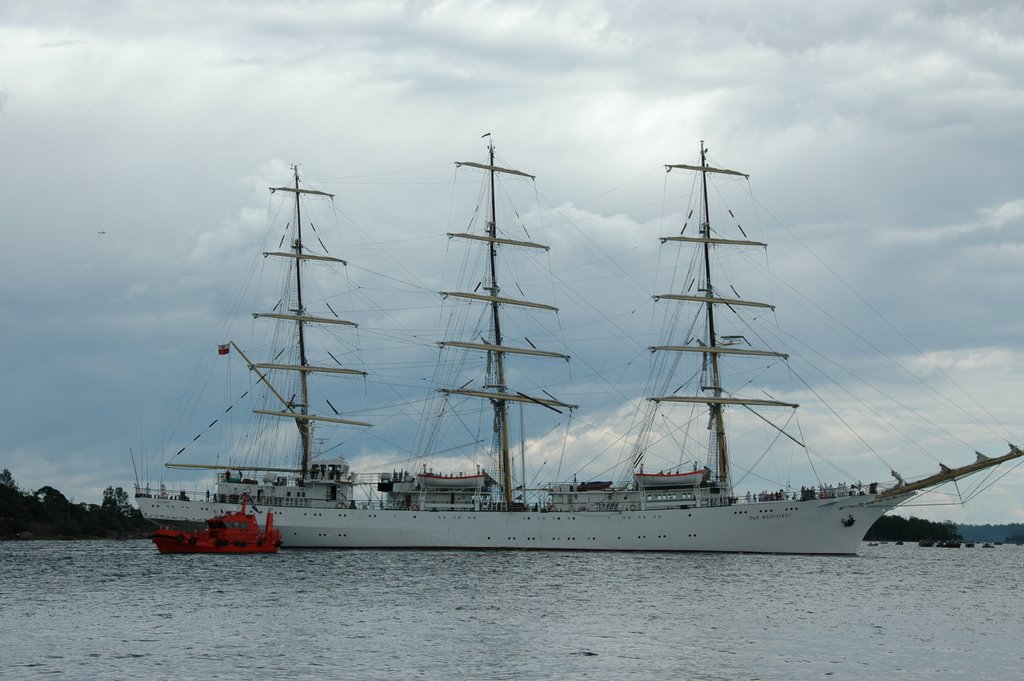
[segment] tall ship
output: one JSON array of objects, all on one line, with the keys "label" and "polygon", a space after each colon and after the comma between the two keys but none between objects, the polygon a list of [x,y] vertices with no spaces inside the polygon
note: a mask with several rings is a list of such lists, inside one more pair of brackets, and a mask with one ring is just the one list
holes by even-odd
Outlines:
[{"label": "tall ship", "polygon": [[[442,351],[478,358],[479,373],[438,388],[435,398],[446,407],[453,401],[475,402],[486,407],[489,432],[476,465],[467,471],[435,470],[425,464],[382,471],[354,471],[344,454],[319,452],[313,432],[318,424],[363,429],[373,424],[341,413],[328,400],[326,412],[314,410],[310,381],[331,375],[364,376],[366,368],[314,364],[307,355],[308,334],[317,326],[355,327],[357,322],[311,312],[303,297],[303,271],[307,265],[344,266],[343,260],[310,248],[303,240],[303,200],[331,195],[301,186],[297,168],[291,185],[271,189],[294,196],[290,249],[263,254],[288,263],[287,301],[271,312],[255,313],[286,327],[278,337],[291,339],[287,362],[279,349],[269,361],[255,362],[234,342],[222,346],[222,352],[236,351],[267,392],[269,403],[253,411],[262,417],[294,423],[296,448],[282,453],[280,466],[168,463],[168,467],[217,469],[213,493],[205,496],[136,486],[136,501],[144,516],[159,525],[186,530],[199,529],[211,515],[228,513],[246,498],[258,514],[272,511],[285,548],[375,548],[487,550],[674,551],[830,554],[855,554],[867,530],[879,517],[928,489],[1024,456],[1024,451],[1011,444],[1006,454],[990,457],[978,453],[974,462],[908,482],[892,471],[892,482],[819,484],[757,492],[741,490],[734,479],[734,456],[757,458],[761,446],[737,445],[731,435],[730,420],[764,424],[768,442],[781,439],[803,446],[782,419],[767,415],[795,411],[799,405],[752,389],[743,362],[787,363],[788,357],[731,328],[746,314],[774,310],[772,305],[741,297],[732,285],[719,280],[716,254],[767,247],[743,234],[728,237],[713,227],[708,197],[709,177],[747,175],[710,164],[702,141],[698,163],[668,165],[665,170],[692,174],[696,183],[696,231],[661,236],[662,248],[692,251],[687,268],[680,264],[670,290],[653,297],[665,320],[660,343],[650,347],[652,368],[618,480],[563,480],[532,486],[527,474],[522,429],[526,411],[569,413],[579,407],[544,390],[529,391],[514,383],[517,363],[538,362],[561,365],[571,361],[567,353],[508,335],[508,317],[520,311],[555,313],[554,305],[511,294],[500,282],[504,259],[520,252],[545,252],[549,246],[503,233],[498,224],[497,183],[503,178],[534,180],[531,174],[498,165],[490,142],[487,161],[456,164],[484,174],[486,217],[480,230],[448,233],[449,238],[482,249],[483,272],[473,290],[447,290],[440,295],[474,310],[461,317],[475,319],[478,326],[438,341]],[[676,464],[656,470],[648,461],[653,451],[671,440]],[[417,440],[425,461],[441,444],[428,433]],[[676,422],[676,437],[668,439],[659,423]],[[288,387],[277,387],[279,375]]]}]

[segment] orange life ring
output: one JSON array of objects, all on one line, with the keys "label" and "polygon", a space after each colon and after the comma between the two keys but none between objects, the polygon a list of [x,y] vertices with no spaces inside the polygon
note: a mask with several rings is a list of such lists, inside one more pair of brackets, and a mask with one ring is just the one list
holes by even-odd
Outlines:
[{"label": "orange life ring", "polygon": [[630,504],[628,508],[631,511],[636,511],[637,509],[637,508],[636,504]]}]

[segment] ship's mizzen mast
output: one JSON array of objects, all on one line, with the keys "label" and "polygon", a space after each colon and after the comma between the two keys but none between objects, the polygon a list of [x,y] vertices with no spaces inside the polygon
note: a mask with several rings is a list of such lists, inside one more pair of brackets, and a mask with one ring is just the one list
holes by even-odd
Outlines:
[{"label": "ship's mizzen mast", "polygon": [[532,175],[517,170],[496,166],[494,162],[495,147],[488,142],[489,164],[457,161],[456,165],[481,169],[488,173],[490,201],[485,235],[465,233],[448,233],[449,238],[459,238],[485,242],[488,250],[488,268],[485,289],[487,293],[444,291],[441,296],[484,302],[490,306],[491,338],[480,342],[442,341],[439,345],[443,347],[486,351],[488,357],[485,390],[441,389],[444,394],[489,399],[493,407],[493,447],[496,452],[503,500],[508,509],[513,502],[513,493],[508,408],[508,402],[532,403],[557,411],[561,408],[574,410],[575,406],[553,399],[536,398],[519,392],[510,392],[506,383],[505,370],[505,354],[516,354],[569,360],[568,355],[531,348],[521,348],[504,345],[501,320],[501,305],[510,305],[557,312],[557,308],[544,304],[501,296],[497,272],[498,246],[511,246],[549,250],[547,245],[498,237],[496,205],[495,176],[500,173],[535,179]]},{"label": "ship's mizzen mast", "polygon": [[655,300],[701,303],[704,307],[706,334],[704,341],[696,345],[660,345],[649,348],[653,352],[687,352],[702,353],[706,379],[700,389],[703,394],[691,396],[669,395],[648,397],[650,402],[704,404],[708,407],[710,436],[709,449],[713,454],[714,476],[727,493],[731,484],[729,469],[729,450],[722,408],[729,405],[780,407],[795,408],[799,405],[769,399],[726,396],[722,388],[719,362],[721,356],[748,356],[786,359],[787,355],[769,350],[738,348],[726,344],[721,345],[716,329],[716,306],[743,307],[774,309],[770,304],[717,295],[714,285],[711,258],[711,247],[765,247],[765,243],[748,240],[719,238],[712,235],[708,195],[708,174],[719,174],[743,177],[748,175],[737,171],[710,167],[707,162],[707,150],[701,141],[700,165],[667,165],[665,170],[680,169],[698,171],[701,177],[701,223],[698,237],[673,236],[661,237],[661,243],[676,242],[697,244],[701,251],[702,284],[697,295],[671,293],[654,296]]}]

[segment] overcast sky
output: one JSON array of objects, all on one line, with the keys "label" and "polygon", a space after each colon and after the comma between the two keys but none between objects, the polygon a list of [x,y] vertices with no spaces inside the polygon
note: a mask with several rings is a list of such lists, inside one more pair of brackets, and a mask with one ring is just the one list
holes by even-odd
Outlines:
[{"label": "overcast sky", "polygon": [[[402,388],[374,383],[356,389],[380,396],[427,392],[433,370],[415,354],[438,338],[445,319],[435,292],[455,287],[460,263],[444,233],[465,229],[480,180],[452,161],[485,161],[484,133],[491,132],[502,162],[538,176],[522,189],[521,217],[534,237],[554,246],[547,264],[560,275],[539,295],[557,299],[564,350],[578,360],[564,391],[582,407],[568,426],[575,443],[616,437],[640,395],[595,386],[644,384],[627,356],[651,343],[653,296],[667,281],[657,236],[678,231],[690,179],[664,174],[663,163],[693,163],[704,139],[715,163],[751,174],[740,222],[769,244],[767,275],[791,352],[803,348],[830,368],[819,386],[865,442],[806,415],[802,427],[817,452],[833,452],[855,478],[886,481],[890,466],[909,477],[972,461],[974,449],[1001,456],[1008,440],[1023,445],[1024,322],[1020,314],[1024,247],[1024,11],[1018,3],[982,2],[344,2],[7,2],[0,6],[0,199],[6,244],[0,252],[0,349],[5,360],[0,461],[26,489],[49,484],[82,501],[98,502],[102,488],[134,483],[130,448],[144,478],[168,476],[158,465],[179,443],[171,433],[189,378],[224,334],[243,341],[254,329],[238,281],[265,274],[255,259],[279,210],[265,188],[287,183],[293,162],[311,186],[336,194],[337,213],[323,231],[328,248],[352,262],[341,281],[362,330],[344,342]],[[965,507],[934,505],[909,508],[914,515],[969,522],[1024,521],[1023,469],[987,479],[985,492]],[[412,449],[410,429],[384,414],[385,426],[348,449],[354,463],[383,464]],[[910,408],[918,429],[879,425],[901,416],[890,402],[871,415],[852,404],[874,391]],[[221,393],[186,425],[196,433],[224,409]],[[602,460],[604,445],[592,443],[577,456]],[[748,482],[769,489],[786,472]],[[530,452],[559,446],[535,439]],[[422,341],[402,347],[404,333]],[[176,472],[168,480],[199,480]]]}]

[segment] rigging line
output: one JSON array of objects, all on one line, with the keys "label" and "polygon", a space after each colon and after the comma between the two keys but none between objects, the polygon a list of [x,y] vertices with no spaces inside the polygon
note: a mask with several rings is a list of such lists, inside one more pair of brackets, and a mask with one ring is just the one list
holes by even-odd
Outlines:
[{"label": "rigging line", "polygon": [[[843,373],[888,400],[893,402],[902,408],[908,413],[912,414],[937,430],[945,434],[949,439],[969,448],[969,444],[941,425],[933,421],[927,416],[892,396],[892,395],[869,383],[865,379],[829,357],[819,352],[793,336],[794,341],[803,347],[808,353],[812,353],[837,368]],[[895,435],[931,458],[937,460],[934,454],[928,450],[919,442],[909,437],[889,421],[889,415],[876,409],[871,402],[862,399],[829,374],[817,367],[811,367],[831,382],[840,390],[889,427]],[[802,383],[803,380],[792,365],[787,363],[791,371],[791,375],[797,377]],[[819,397],[821,401],[827,405],[824,399]]]},{"label": "rigging line", "polygon": [[[177,453],[165,461],[165,463],[172,461],[183,452],[211,428],[220,421],[220,416],[209,424],[188,443],[179,449]],[[227,414],[229,412],[248,395],[249,391],[248,389],[224,410],[223,414]]]},{"label": "rigging line", "polygon": [[[1009,429],[951,377],[944,372],[941,367],[934,363],[925,351],[919,348],[892,323],[865,299],[847,282],[837,273],[833,270],[805,243],[787,227],[784,223],[765,207],[761,206],[783,229],[802,246],[828,271],[883,322],[931,365],[936,370],[953,385],[978,408],[995,423],[1009,433]],[[999,434],[983,424],[979,423],[995,436]],[[973,420],[975,418],[959,407],[962,413]],[[758,200],[752,199],[759,205]],[[956,406],[951,400],[951,405]]]},{"label": "rigging line", "polygon": [[799,383],[803,385],[834,415],[861,444],[874,454],[877,459],[892,470],[892,467],[875,449],[871,447],[843,417],[822,398],[812,386],[805,381],[797,373],[796,377]]},{"label": "rigging line", "polygon": [[[664,436],[658,441],[651,443],[652,446],[658,444],[658,442],[671,438],[672,442],[680,452],[679,462],[679,466],[683,465],[684,444],[689,434],[687,429],[684,430],[683,426],[675,426],[668,418],[666,414],[660,413],[663,422],[670,424],[672,426],[664,432]],[[683,440],[676,436],[683,430]]]},{"label": "rigging line", "polygon": [[[785,426],[781,428],[772,422],[771,421],[748,405],[742,405],[750,412],[777,430],[802,448],[805,447],[804,443],[794,437],[784,430]],[[786,426],[792,420],[796,412],[796,409],[787,420]]]},{"label": "rigging line", "polygon": [[587,238],[585,234],[579,227],[574,220],[569,217],[560,207],[556,206],[544,195],[540,194],[549,209],[562,218],[563,224],[569,227],[577,236],[582,244],[590,250],[591,249],[600,255],[599,261],[608,261],[613,268],[618,271],[620,276],[635,286],[635,290],[643,292],[647,290],[641,283],[636,280],[632,272],[624,269],[617,263],[615,259],[598,246],[593,240]]},{"label": "rigging line", "polygon": [[[1019,459],[1003,471],[1003,467],[989,469],[986,476],[973,488],[968,493],[968,497],[964,502],[965,504],[989,489],[1015,470],[1019,466],[1024,465],[1024,459]],[[996,474],[998,469],[998,476]]]},{"label": "rigging line", "polygon": [[[879,388],[869,383],[860,375],[852,372],[844,366],[776,326],[772,327],[777,334],[786,335],[806,350],[805,354],[812,353],[821,359],[837,368],[844,374],[889,400],[893,401],[906,411],[946,434],[950,439],[958,442],[966,447],[971,446],[955,435],[908,405],[904,404]],[[868,402],[860,398],[840,382],[818,367],[810,365],[813,369],[833,383],[841,390],[852,398],[859,404],[888,425],[898,437],[917,448],[928,456],[934,458],[932,454],[922,447],[920,443],[908,437],[888,422],[887,416],[880,413]],[[747,324],[747,328],[767,347],[772,347],[773,343],[768,342],[759,330],[755,329],[752,325]],[[791,378],[798,375],[792,363],[786,362]],[[780,343],[784,348],[787,343]]]},{"label": "rigging line", "polygon": [[753,475],[753,476],[766,482],[780,485],[780,487],[788,489],[789,485],[768,478],[754,472],[757,467],[781,436],[785,434],[781,429],[766,447],[756,461],[748,468],[739,465],[734,461],[730,461],[730,466],[744,471],[744,476],[735,482],[734,488],[742,484],[746,477]]},{"label": "rigging line", "polygon": [[390,171],[382,171],[382,172],[348,176],[321,178],[304,178],[309,182],[313,182],[326,184],[337,183],[343,183],[347,180],[377,177],[430,170],[447,167],[448,163]]},{"label": "rigging line", "polygon": [[[578,427],[584,429],[588,432],[594,431],[603,433],[614,437],[614,441],[595,454],[587,461],[576,466],[574,473],[575,475],[585,470],[600,458],[606,452],[610,450],[614,447],[618,440],[628,437],[629,433],[622,434],[610,431],[590,422],[584,421],[578,423]],[[576,418],[575,414],[571,412],[566,423],[566,433],[563,439],[564,444],[568,442],[571,422]],[[619,462],[617,461],[600,471],[602,475],[606,472],[611,473],[615,468],[619,466]],[[557,481],[561,477],[556,477]],[[565,447],[563,444],[563,451]]]},{"label": "rigging line", "polygon": [[663,166],[657,166],[651,170],[609,189],[605,190],[586,199],[575,203],[576,206],[582,206],[619,190],[651,175],[658,172],[663,172]]},{"label": "rigging line", "polygon": [[[560,480],[562,466],[565,459],[566,450],[568,445],[568,437],[564,437],[562,443],[562,447],[559,456],[559,460],[558,465],[556,471],[556,480]],[[569,419],[573,418],[572,417],[572,411],[570,411]]]},{"label": "rigging line", "polygon": [[[675,443],[679,442],[674,435],[684,429],[683,438],[684,442],[690,441],[699,447],[700,441],[695,437],[690,436],[686,426],[699,420],[704,414],[691,407],[691,416],[686,422],[678,425],[669,419],[666,414],[660,413],[655,409],[652,415],[650,427],[645,428],[641,435],[645,438],[643,445],[643,454],[645,458],[653,447],[671,438]],[[658,416],[670,427],[664,431],[656,438],[652,440],[650,434],[653,429],[653,420]],[[640,463],[635,459],[634,467]]]},{"label": "rigging line", "polygon": [[[411,279],[409,280],[403,279],[361,266],[350,263],[346,263],[346,275],[349,276],[348,271],[349,267],[373,274],[373,275],[411,287],[426,291],[428,287],[421,283],[414,281],[415,277],[414,273],[385,248],[386,244],[370,238],[369,242],[377,255],[383,255],[384,259],[392,265],[395,271],[402,272]],[[362,230],[355,228],[354,230],[366,236]]]},{"label": "rigging line", "polygon": [[[183,431],[191,423],[199,406],[200,396],[205,394],[212,376],[210,368],[218,356],[212,353],[200,353],[200,361],[196,363],[182,393],[178,398],[176,412],[178,417],[170,419],[161,436],[162,449],[166,449],[174,435]],[[261,257],[253,257],[239,279],[228,297],[228,313],[204,343],[204,347],[212,348],[216,344],[222,342],[229,328],[229,320],[234,319],[241,306],[245,291],[251,287],[257,272],[266,266],[265,259]],[[259,243],[267,243],[272,233],[276,231],[277,219],[270,219],[265,226]],[[274,204],[272,198],[268,196],[267,215],[277,216],[271,209]],[[200,376],[207,377],[200,381]]]},{"label": "rigging line", "polygon": [[[917,383],[922,385],[941,400],[969,418],[976,423],[979,421],[969,414],[959,405],[951,401],[949,397],[923,381],[918,377],[908,371],[905,366],[892,358],[827,311],[823,309],[798,291],[784,282],[780,282],[799,298],[810,305],[810,311],[817,311],[825,316],[873,349],[901,373],[908,375]],[[853,373],[830,358],[798,340],[790,334],[786,334],[819,357],[836,366],[862,384],[889,399],[889,395],[877,387],[870,384],[859,375]],[[955,441],[967,447],[971,447],[969,443],[965,442],[955,435],[932,421],[925,415],[905,405],[899,404],[907,411],[930,425],[946,434],[951,441]],[[900,434],[906,441],[923,450],[919,444]],[[852,393],[846,391],[860,403],[867,406],[865,402]],[[935,458],[929,453],[927,455]],[[784,333],[780,328],[780,333]],[[770,275],[771,273],[765,270]]]},{"label": "rigging line", "polygon": [[[630,436],[634,434],[635,429],[632,425],[624,432],[618,432],[610,430],[591,421],[577,419],[580,428],[585,428],[589,431],[597,432],[608,436],[612,438],[610,442],[592,456],[589,460],[578,467],[577,472],[591,465],[606,453],[610,451],[621,443],[626,441]],[[612,466],[617,467],[621,461],[621,459]],[[573,414],[571,418],[576,418]]]}]

